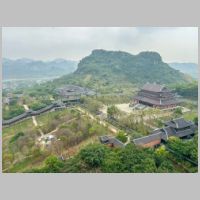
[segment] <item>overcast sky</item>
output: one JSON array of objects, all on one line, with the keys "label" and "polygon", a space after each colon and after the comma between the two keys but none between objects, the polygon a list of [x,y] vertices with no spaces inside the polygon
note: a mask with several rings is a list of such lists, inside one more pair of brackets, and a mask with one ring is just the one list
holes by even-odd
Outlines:
[{"label": "overcast sky", "polygon": [[133,54],[137,54],[142,51],[155,51],[159,52],[165,62],[198,62],[198,28],[188,27],[187,28],[181,27],[177,28],[173,27],[172,28],[128,27],[130,28],[122,27],[121,28],[115,27],[100,27],[96,28],[92,27],[50,27],[38,27],[28,28],[23,27],[14,28],[3,28],[3,35],[2,39],[3,47],[3,57],[11,58],[15,59],[20,58],[28,58],[46,60],[52,60],[56,58],[61,58],[73,60],[78,60],[90,54],[93,49],[119,50],[128,52]]}]

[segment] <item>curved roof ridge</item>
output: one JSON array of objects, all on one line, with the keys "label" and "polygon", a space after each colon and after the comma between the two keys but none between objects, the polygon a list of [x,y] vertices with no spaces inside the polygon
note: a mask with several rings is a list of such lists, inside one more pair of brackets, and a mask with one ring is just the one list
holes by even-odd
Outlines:
[{"label": "curved roof ridge", "polygon": [[165,126],[163,129],[167,137],[167,141],[169,137],[167,132],[165,128]]}]

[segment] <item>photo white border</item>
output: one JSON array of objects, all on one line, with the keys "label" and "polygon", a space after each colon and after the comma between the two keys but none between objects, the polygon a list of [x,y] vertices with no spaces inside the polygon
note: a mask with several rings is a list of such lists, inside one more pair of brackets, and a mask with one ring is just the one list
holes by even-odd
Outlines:
[{"label": "photo white border", "polygon": [[[0,25],[13,27],[24,26],[58,26],[114,26],[124,27],[129,26],[174,26],[189,26],[196,27],[200,26],[200,14],[199,10],[200,6],[198,1],[190,0],[191,1],[169,0],[165,1],[157,0],[148,1],[142,0],[136,2],[132,0],[114,1],[115,0],[104,1],[91,0],[58,1],[53,1],[45,0],[41,1],[35,0],[36,1],[21,0],[15,1],[7,0],[0,7]],[[123,200],[128,199],[160,199],[164,200],[175,199],[198,199],[199,193],[199,173],[194,174],[0,174],[0,195],[1,199],[19,199],[24,200],[35,199],[70,199],[91,199],[95,200],[100,199],[119,199]],[[2,61],[0,58],[0,63],[2,67]],[[0,161],[2,160],[2,156],[0,156]]]}]

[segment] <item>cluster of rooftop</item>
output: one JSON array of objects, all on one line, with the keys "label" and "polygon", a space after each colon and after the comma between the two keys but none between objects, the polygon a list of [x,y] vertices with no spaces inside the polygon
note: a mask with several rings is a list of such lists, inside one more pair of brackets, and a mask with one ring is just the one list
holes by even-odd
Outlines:
[{"label": "cluster of rooftop", "polygon": [[57,88],[56,91],[57,94],[64,98],[78,98],[83,95],[87,96],[91,96],[96,94],[95,93],[94,91],[87,88],[74,85],[66,85],[60,88]]},{"label": "cluster of rooftop", "polygon": [[190,137],[195,134],[196,125],[191,121],[186,121],[186,120],[182,118],[178,118],[170,121],[168,121],[164,123],[164,127],[159,129],[154,130],[150,135],[135,139],[133,141],[134,144],[145,147],[153,147],[160,144],[161,142],[165,142],[172,136],[174,136],[180,138]]}]

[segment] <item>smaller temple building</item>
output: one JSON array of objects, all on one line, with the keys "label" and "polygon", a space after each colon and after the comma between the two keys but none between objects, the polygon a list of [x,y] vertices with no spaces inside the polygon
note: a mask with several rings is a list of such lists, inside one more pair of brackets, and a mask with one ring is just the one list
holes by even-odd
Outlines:
[{"label": "smaller temple building", "polygon": [[176,107],[179,102],[178,101],[176,98],[176,95],[170,90],[164,86],[156,84],[157,83],[152,84],[149,83],[145,84],[134,98],[133,100],[133,104],[141,104],[157,108],[171,108]]},{"label": "smaller temple building", "polygon": [[159,129],[154,130],[150,135],[139,138],[133,140],[133,143],[139,146],[146,147],[153,147],[158,145],[162,142],[166,142],[171,136],[174,136],[180,138],[187,138],[193,136],[195,132],[196,126],[192,121],[187,121],[182,118],[178,118],[170,121],[165,122],[164,127]]},{"label": "smaller temple building", "polygon": [[83,87],[82,87],[75,85],[66,85],[60,88],[55,89],[55,93],[60,96],[61,101],[67,105],[71,105],[75,104],[80,103],[82,95],[83,96],[94,96],[96,94],[93,90]]}]

